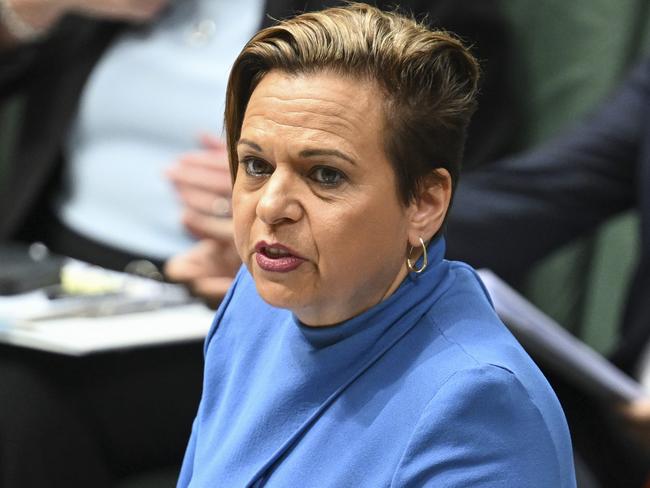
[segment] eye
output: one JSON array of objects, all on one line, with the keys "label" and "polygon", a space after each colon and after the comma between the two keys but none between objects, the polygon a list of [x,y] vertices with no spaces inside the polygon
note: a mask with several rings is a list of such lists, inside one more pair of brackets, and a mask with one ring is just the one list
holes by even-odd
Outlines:
[{"label": "eye", "polygon": [[273,172],[273,166],[261,159],[249,157],[242,160],[240,164],[242,164],[247,174],[254,177],[260,177],[272,174]]},{"label": "eye", "polygon": [[310,177],[315,181],[319,183],[324,186],[335,187],[341,184],[345,179],[345,175],[340,171],[330,167],[321,166],[316,168],[311,172]]}]

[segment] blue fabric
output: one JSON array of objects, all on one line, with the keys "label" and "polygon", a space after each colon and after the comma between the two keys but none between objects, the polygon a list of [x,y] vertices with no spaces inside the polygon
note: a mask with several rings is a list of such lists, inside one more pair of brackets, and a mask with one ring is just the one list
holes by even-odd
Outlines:
[{"label": "blue fabric", "polygon": [[163,172],[183,154],[200,148],[199,135],[206,132],[221,136],[227,78],[232,64],[241,49],[258,28],[264,11],[264,0],[241,0],[235,3],[210,0],[182,0],[173,2],[163,16],[150,27],[125,31],[113,42],[94,68],[81,96],[77,116],[66,142],[65,187],[57,199],[57,214],[66,225],[85,236],[130,252],[162,259],[186,250],[194,241],[181,224],[182,209],[176,192]]},{"label": "blue fabric", "polygon": [[258,296],[251,275],[243,268],[220,308],[206,342],[204,391],[177,486],[362,487],[400,486],[465,487],[574,487],[575,482],[569,433],[558,401],[541,373],[496,316],[483,287],[473,270],[464,264],[444,260],[444,240],[430,244],[430,265],[423,274],[406,279],[391,297],[341,325],[325,328],[304,327],[291,312],[269,306]]}]

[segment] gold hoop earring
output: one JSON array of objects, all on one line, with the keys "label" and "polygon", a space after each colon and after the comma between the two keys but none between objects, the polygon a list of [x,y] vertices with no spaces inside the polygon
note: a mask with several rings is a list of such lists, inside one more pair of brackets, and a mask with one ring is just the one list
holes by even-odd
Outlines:
[{"label": "gold hoop earring", "polygon": [[422,238],[420,236],[419,239],[420,243],[423,250],[423,261],[422,265],[419,269],[415,267],[411,260],[411,255],[413,251],[413,246],[410,247],[407,259],[407,266],[410,271],[418,274],[424,271],[428,265],[428,259],[426,246]]}]

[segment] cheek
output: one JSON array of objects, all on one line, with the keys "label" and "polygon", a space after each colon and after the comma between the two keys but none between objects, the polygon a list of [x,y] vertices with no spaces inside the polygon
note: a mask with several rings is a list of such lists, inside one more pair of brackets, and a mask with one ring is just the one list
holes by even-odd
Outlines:
[{"label": "cheek", "polygon": [[233,221],[234,241],[240,258],[245,262],[247,258],[251,228],[255,218],[255,202],[251,195],[238,190],[236,185],[233,190],[232,200],[233,204]]},{"label": "cheek", "polygon": [[377,268],[382,268],[393,256],[396,261],[401,259],[406,243],[406,228],[404,215],[399,206],[389,205],[366,205],[360,204],[319,220],[319,230],[315,240],[321,257],[322,270],[344,279],[348,273],[341,274],[342,270],[357,270],[358,272],[374,274]]}]

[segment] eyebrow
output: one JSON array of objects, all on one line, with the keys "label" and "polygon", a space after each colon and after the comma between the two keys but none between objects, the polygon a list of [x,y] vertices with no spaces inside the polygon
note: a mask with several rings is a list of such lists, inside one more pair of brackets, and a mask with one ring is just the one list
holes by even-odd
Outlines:
[{"label": "eyebrow", "polygon": [[241,138],[237,143],[237,146],[242,145],[246,145],[259,152],[263,152],[262,147],[252,141],[245,139]]},{"label": "eyebrow", "polygon": [[356,166],[357,162],[349,156],[342,152],[338,150],[334,149],[307,149],[300,152],[299,155],[304,158],[307,158],[315,156],[334,156],[349,162],[351,164]]},{"label": "eyebrow", "polygon": [[[320,156],[334,156],[346,161],[353,165],[357,166],[357,162],[352,158],[339,150],[333,149],[317,149],[306,149],[300,152],[298,156],[305,158]],[[263,152],[262,147],[250,140],[243,138],[237,142],[237,145],[246,145],[259,152]]]}]

